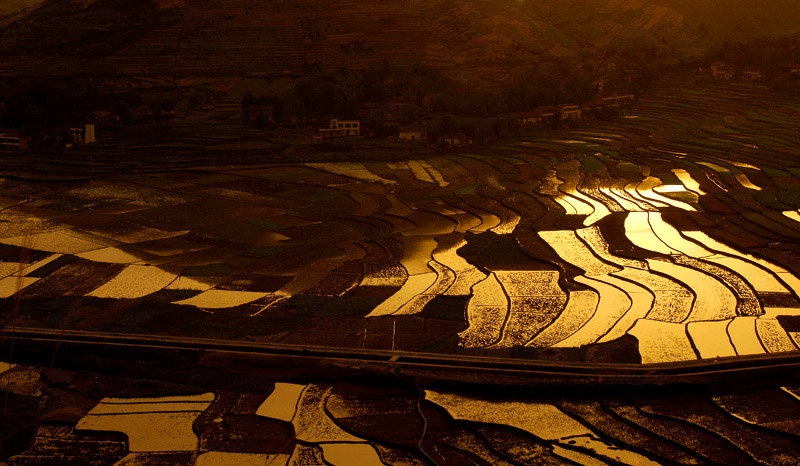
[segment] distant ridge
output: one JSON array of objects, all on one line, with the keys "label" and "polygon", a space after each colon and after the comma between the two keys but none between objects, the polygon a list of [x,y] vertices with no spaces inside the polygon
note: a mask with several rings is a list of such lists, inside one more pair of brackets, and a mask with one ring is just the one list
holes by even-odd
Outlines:
[{"label": "distant ridge", "polygon": [[356,69],[386,60],[393,66],[421,63],[439,67],[514,66],[542,57],[600,53],[604,47],[650,44],[686,55],[696,53],[726,38],[796,34],[800,29],[800,3],[795,0],[748,1],[742,0],[407,0],[203,0],[5,0],[0,7],[0,58],[0,74],[69,75],[90,73],[101,75],[150,75],[169,76],[230,75],[241,76],[298,75],[314,70],[331,71],[345,64]]}]

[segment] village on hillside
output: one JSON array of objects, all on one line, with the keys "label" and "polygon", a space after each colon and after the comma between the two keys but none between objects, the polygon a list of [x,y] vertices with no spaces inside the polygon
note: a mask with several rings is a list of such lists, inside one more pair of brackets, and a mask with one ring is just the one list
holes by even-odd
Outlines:
[{"label": "village on hillside", "polygon": [[441,150],[456,147],[487,145],[498,139],[547,134],[547,129],[566,129],[586,120],[614,121],[624,116],[637,99],[637,92],[662,74],[671,72],[694,73],[698,79],[708,78],[738,84],[795,89],[800,81],[800,64],[783,64],[779,72],[765,72],[762,66],[733,64],[716,59],[694,69],[646,65],[647,56],[645,52],[619,60],[590,56],[578,60],[558,60],[519,70],[504,82],[488,83],[423,65],[393,69],[387,61],[354,71],[345,67],[331,74],[314,73],[299,79],[265,80],[254,88],[241,85],[242,80],[193,79],[189,80],[132,78],[116,88],[100,90],[90,82],[85,89],[64,89],[46,82],[29,85],[18,82],[5,82],[0,90],[0,152],[74,149],[95,144],[125,147],[125,140],[153,135],[180,140],[180,136],[170,136],[176,126],[226,123],[238,128],[237,147],[258,145],[260,141],[277,141],[285,147],[318,146],[314,151],[336,149],[356,144],[379,147],[387,144]]}]

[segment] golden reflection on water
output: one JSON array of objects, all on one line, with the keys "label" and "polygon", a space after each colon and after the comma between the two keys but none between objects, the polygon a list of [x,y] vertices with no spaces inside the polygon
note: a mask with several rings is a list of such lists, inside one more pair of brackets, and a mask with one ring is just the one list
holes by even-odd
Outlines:
[{"label": "golden reflection on water", "polygon": [[752,190],[761,191],[762,188],[754,184],[747,178],[746,174],[740,173],[735,175],[735,177],[740,184],[744,187]]},{"label": "golden reflection on water", "polygon": [[696,163],[699,165],[705,166],[712,169],[718,173],[723,174],[727,174],[725,175],[732,173],[728,169],[722,166],[709,162],[705,162],[701,161]]},{"label": "golden reflection on water", "polygon": [[[385,198],[389,207],[383,217],[392,218],[404,250],[399,262],[365,263],[361,286],[396,286],[400,288],[367,316],[419,314],[436,295],[470,296],[466,311],[469,327],[459,334],[462,347],[533,346],[573,347],[612,340],[629,333],[639,338],[643,362],[650,362],[764,352],[793,347],[774,316],[800,313],[797,309],[769,308],[763,318],[734,316],[738,300],[731,290],[732,277],[717,277],[703,270],[698,261],[714,263],[745,279],[757,292],[800,293],[800,280],[783,268],[727,246],[698,231],[680,231],[664,220],[659,210],[672,208],[693,212],[695,207],[678,199],[706,194],[686,169],[672,169],[681,184],[664,184],[660,178],[650,175],[650,167],[639,167],[643,181],[611,180],[605,168],[594,175],[582,174],[580,161],[572,159],[548,170],[538,190],[559,204],[569,216],[585,216],[584,225],[593,225],[614,211],[625,211],[624,234],[636,246],[653,254],[646,259],[615,257],[598,227],[537,233],[562,260],[585,271],[573,280],[584,288],[567,293],[558,285],[559,273],[552,270],[481,270],[458,254],[467,232],[478,234],[489,231],[505,235],[513,233],[522,218],[497,202],[462,205],[469,213],[440,199],[417,205],[393,189],[400,184],[373,174],[361,163],[307,164],[312,168],[372,184],[352,190],[352,197],[365,196],[361,207],[378,204],[368,193]],[[290,291],[268,293],[213,289],[226,277],[182,277],[177,269],[145,265],[149,261],[129,253],[121,236],[101,241],[96,234],[68,234],[61,230],[5,237],[0,242],[18,245],[27,240],[36,249],[57,253],[46,260],[70,253],[95,262],[126,264],[121,272],[89,294],[94,297],[133,299],[164,289],[200,291],[197,295],[176,303],[212,309],[239,306],[259,299],[274,304],[302,292],[333,270],[309,271],[297,272]],[[390,170],[404,170],[403,177],[442,187],[449,185],[442,173],[426,160],[389,164]],[[6,297],[39,279],[22,274],[0,277],[0,297]],[[350,260],[361,260],[367,252],[350,241],[338,246]],[[471,182],[506,190],[492,175]],[[742,172],[734,176],[745,189],[760,190]],[[698,162],[720,174],[733,174],[726,167],[708,162]],[[288,411],[270,416],[291,421],[296,413]],[[800,223],[800,212],[784,211],[785,216]],[[165,234],[152,229],[134,232],[138,235]],[[274,232],[272,243],[290,238]],[[702,171],[714,183],[718,175]],[[375,207],[360,213],[364,216],[374,214]],[[329,449],[329,455],[346,454]],[[746,164],[735,164],[744,168],[757,169]],[[168,204],[181,200],[158,200]],[[453,170],[441,168],[446,175]]]},{"label": "golden reflection on water", "polygon": [[182,396],[158,398],[105,398],[77,423],[76,429],[122,432],[128,436],[128,448],[131,453],[149,452],[195,451],[198,440],[192,428],[194,422],[211,404],[215,396],[212,392],[194,396]]},{"label": "golden reflection on water", "polygon": [[687,325],[687,331],[702,359],[703,358],[728,357],[737,355],[726,329],[732,320],[719,320],[717,321],[712,321],[692,322]]},{"label": "golden reflection on water", "polygon": [[796,210],[788,210],[790,211],[785,211],[784,210],[783,215],[795,221],[800,222],[800,213]]},{"label": "golden reflection on water", "polygon": [[543,231],[539,232],[539,236],[549,244],[562,259],[582,269],[588,274],[604,274],[613,272],[620,269],[598,259],[586,245],[577,236],[576,232],[571,230],[559,230],[555,231]]},{"label": "golden reflection on water", "polygon": [[745,355],[762,354],[767,351],[760,341],[757,331],[756,323],[757,317],[753,316],[738,316],[728,325],[727,330],[737,355]]},{"label": "golden reflection on water", "polygon": [[678,252],[666,245],[653,231],[650,225],[648,212],[632,212],[627,215],[624,224],[626,237],[635,245],[644,249],[667,255],[677,254]]},{"label": "golden reflection on water", "polygon": [[697,356],[687,335],[685,324],[664,322],[654,320],[640,319],[635,324],[628,332],[639,340],[639,353],[644,364],[694,360]]},{"label": "golden reflection on water", "polygon": [[686,192],[686,188],[682,185],[676,185],[662,184],[654,188],[655,191],[661,193],[677,193]]},{"label": "golden reflection on water", "polygon": [[595,312],[589,320],[579,329],[566,339],[554,345],[554,347],[578,347],[596,342],[606,334],[627,311],[633,303],[622,290],[605,282],[584,276],[575,277],[575,281],[591,288],[596,291],[599,296],[599,302]]},{"label": "golden reflection on water", "polygon": [[273,391],[262,403],[256,411],[256,415],[281,420],[287,422],[291,422],[295,415],[296,406],[305,387],[305,385],[290,383],[275,382]]},{"label": "golden reflection on water", "polygon": [[672,171],[681,182],[688,190],[693,192],[698,195],[701,196],[706,194],[701,188],[699,183],[684,169],[673,169]]}]

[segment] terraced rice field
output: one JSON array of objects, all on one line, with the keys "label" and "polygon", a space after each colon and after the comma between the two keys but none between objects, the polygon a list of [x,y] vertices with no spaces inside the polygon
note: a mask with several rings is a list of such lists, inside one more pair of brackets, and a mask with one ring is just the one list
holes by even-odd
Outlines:
[{"label": "terraced rice field", "polygon": [[678,77],[669,86],[649,91],[625,119],[612,123],[595,122],[554,136],[408,162],[297,163],[254,167],[129,174],[88,183],[52,184],[4,180],[0,194],[0,307],[9,316],[17,307],[16,325],[114,332],[278,342],[305,345],[504,356],[544,357],[588,361],[598,353],[620,362],[662,363],[696,359],[796,351],[800,338],[800,155],[798,102],[735,85],[704,87]]},{"label": "terraced rice field", "polygon": [[[727,387],[709,392],[690,388],[650,389],[645,387],[581,390],[492,387],[492,391],[438,385],[420,388],[401,378],[287,382],[265,376],[259,371],[217,374],[227,368],[201,367],[192,371],[174,370],[167,383],[79,371],[18,365],[10,368],[0,364],[0,378],[16,406],[27,405],[40,414],[35,432],[26,432],[22,424],[8,424],[4,452],[7,466],[40,464],[217,466],[256,465],[412,466],[473,464],[507,466],[525,464],[611,466],[688,465],[793,466],[800,452],[800,385],[791,384],[760,388]],[[225,388],[208,391],[200,387],[211,382]]]}]

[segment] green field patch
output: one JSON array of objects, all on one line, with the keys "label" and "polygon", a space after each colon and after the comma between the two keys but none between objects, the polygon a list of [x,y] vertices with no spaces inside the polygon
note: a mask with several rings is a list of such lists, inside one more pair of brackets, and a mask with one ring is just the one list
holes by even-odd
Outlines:
[{"label": "green field patch", "polygon": [[780,118],[762,114],[754,111],[750,111],[746,113],[749,120],[755,122],[760,122],[776,124],[784,125],[786,123],[785,119]]},{"label": "green field patch", "polygon": [[765,206],[778,211],[783,211],[786,207],[786,205],[780,201],[777,197],[778,192],[770,190],[753,191],[752,193],[753,197],[756,201]]},{"label": "green field patch", "polygon": [[[659,193],[663,196],[683,202],[694,206],[701,210],[698,204],[699,200],[699,196],[693,192],[683,191],[684,192],[679,192]],[[676,185],[680,182],[676,181]]]},{"label": "green field patch", "polygon": [[592,155],[597,158],[602,162],[608,164],[612,164],[614,160],[618,160],[621,158],[618,151],[614,149],[606,148],[601,148]]},{"label": "green field patch", "polygon": [[670,172],[660,172],[658,176],[661,181],[663,185],[681,185],[681,182],[674,173]]},{"label": "green field patch", "polygon": [[457,188],[455,191],[456,194],[477,194],[477,190],[480,185],[484,184],[486,183],[479,183],[475,184],[467,185]]},{"label": "green field patch", "polygon": [[[601,161],[600,156],[587,156],[577,155],[578,159],[581,161],[580,172],[583,173],[596,173],[606,169],[607,165]],[[604,157],[610,164],[611,160],[606,157]]]},{"label": "green field patch", "polygon": [[764,173],[773,178],[784,178],[790,176],[789,172],[772,167],[766,166],[760,166],[761,169]]},{"label": "green field patch", "polygon": [[800,186],[796,185],[779,185],[777,196],[777,200],[790,207],[795,208],[800,208]]},{"label": "green field patch", "polygon": [[641,172],[641,168],[637,165],[630,162],[619,162],[617,165],[617,171],[625,173],[637,173]]}]

